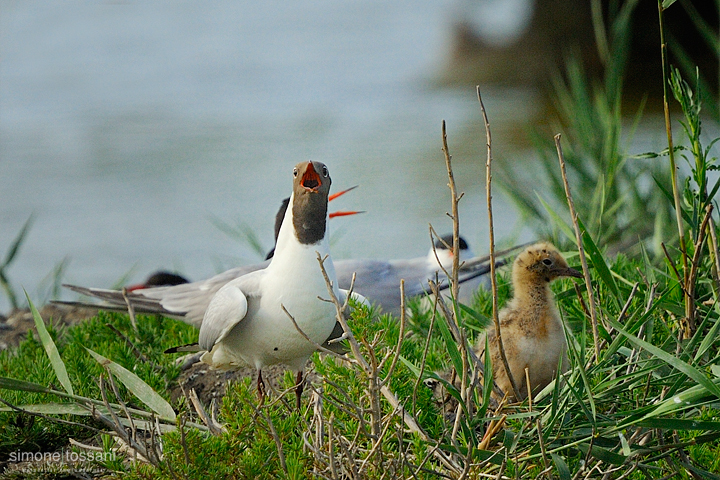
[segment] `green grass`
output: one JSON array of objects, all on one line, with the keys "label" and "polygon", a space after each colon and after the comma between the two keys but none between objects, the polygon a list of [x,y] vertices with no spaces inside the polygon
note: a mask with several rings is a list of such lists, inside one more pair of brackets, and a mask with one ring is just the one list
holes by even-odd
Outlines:
[{"label": "green grass", "polygon": [[[701,323],[694,338],[678,342],[676,317],[683,312],[676,278],[665,268],[620,255],[609,267],[617,287],[612,289],[592,268],[602,317],[601,336],[605,342],[598,362],[589,361],[593,351],[586,315],[569,279],[553,286],[571,338],[571,368],[562,383],[535,400],[531,411],[526,404],[509,407],[507,422],[487,451],[476,448],[493,411],[462,421],[457,436],[451,438],[452,422],[444,417],[429,391],[415,376],[422,360],[431,319],[429,312],[417,312],[408,325],[400,353],[404,361],[397,362],[388,385],[431,440],[407,431],[399,412],[380,397],[382,441],[372,434],[372,403],[368,388],[369,377],[359,368],[319,354],[313,363],[322,380],[314,386],[323,402],[313,402],[306,395],[301,413],[295,410],[292,374],[284,376],[285,396],[271,397],[259,410],[254,384],[248,379],[230,385],[218,418],[227,430],[218,437],[187,425],[162,436],[164,459],[158,464],[113,465],[126,478],[308,478],[313,470],[330,476],[329,448],[334,448],[336,471],[352,468],[341,453],[344,444],[365,478],[398,477],[436,478],[437,472],[448,472],[431,453],[435,446],[461,463],[468,451],[472,452],[470,473],[497,473],[501,467],[510,477],[533,478],[546,468],[537,438],[542,432],[548,467],[553,475],[575,474],[586,464],[604,471],[631,472],[628,478],[655,478],[677,472],[678,478],[690,478],[689,469],[716,473],[720,454],[720,398],[711,391],[720,388],[720,344],[717,306],[703,301],[714,298],[713,284],[704,281],[698,290]],[[175,321],[153,317],[140,317],[137,337],[125,315],[103,313],[86,323],[59,331],[51,330],[77,395],[99,398],[98,379],[104,370],[85,351],[86,346],[132,370],[165,398],[178,370],[162,351],[170,345],[192,341],[196,334],[188,327]],[[2,446],[5,454],[22,448],[49,451],[66,446],[68,437],[89,440],[96,432],[23,415],[2,412]],[[49,385],[58,385],[44,349],[34,336],[24,341],[16,351],[0,354],[1,375]],[[363,340],[362,354],[378,361],[396,349],[400,327],[397,319],[362,309],[352,321],[355,336]],[[451,367],[450,348],[436,320],[430,339],[425,373]],[[480,291],[472,308],[477,312],[462,317],[471,342],[492,307],[488,293]],[[2,398],[14,404],[31,404],[58,400],[44,395],[1,390]],[[150,361],[140,363],[134,351],[106,324],[110,323],[132,341]],[[174,405],[180,419],[195,420],[185,403]],[[143,408],[143,403],[124,390],[121,395],[134,408]],[[500,281],[501,300],[509,295],[507,271]],[[60,417],[103,429],[86,417]],[[637,287],[621,322],[617,318],[637,283]],[[380,370],[380,379],[388,374],[389,361]]]},{"label": "green grass", "polygon": [[[597,35],[604,40],[599,54],[604,60],[605,73],[602,81],[591,82],[583,67],[581,57],[569,55],[565,66],[555,74],[553,102],[557,115],[549,115],[540,126],[529,127],[530,137],[540,158],[535,165],[518,165],[513,162],[501,162],[498,174],[500,185],[515,205],[521,216],[521,225],[530,224],[541,236],[558,238],[559,233],[548,209],[565,211],[566,199],[553,137],[560,132],[571,187],[575,193],[577,212],[598,244],[608,247],[613,252],[631,252],[637,256],[642,246],[657,258],[662,255],[660,241],[670,242],[674,233],[672,204],[655,185],[656,181],[665,186],[669,185],[670,175],[665,165],[654,157],[629,153],[634,135],[644,109],[644,100],[636,111],[626,112],[623,100],[623,85],[628,47],[632,34],[627,24],[637,1],[611,2],[608,25],[596,25]],[[560,237],[564,246],[572,244]]]},{"label": "green grass", "polygon": [[[57,344],[61,357],[65,363],[75,395],[93,398],[100,398],[98,380],[104,369],[87,352],[86,347],[96,351],[131,370],[146,381],[154,389],[169,398],[167,394],[169,382],[179,374],[179,368],[173,365],[173,359],[162,351],[170,346],[192,342],[196,334],[191,327],[173,320],[156,317],[139,317],[139,334],[134,334],[128,316],[101,312],[97,317],[78,326],[56,330],[51,327],[50,334]],[[94,433],[77,425],[70,427],[40,418],[0,411],[0,459],[5,459],[12,451],[52,451],[67,445],[68,437],[79,439],[91,437]],[[18,379],[62,390],[46,353],[36,335],[30,332],[27,339],[22,342],[16,350],[0,352],[0,376]],[[0,390],[0,398],[14,405],[25,405],[50,402],[70,402],[72,401],[45,394]],[[99,426],[86,418],[64,416],[63,419],[90,425]],[[131,340],[137,351],[122,340],[118,332]],[[130,406],[141,406],[141,402],[131,398]],[[145,356],[147,361],[138,361],[138,352]],[[126,389],[120,384],[120,393],[127,394]]]},{"label": "green grass", "polygon": [[[569,332],[571,368],[562,382],[535,401],[531,411],[526,404],[509,408],[507,422],[486,451],[476,447],[493,412],[463,418],[454,438],[452,421],[444,417],[430,391],[417,378],[430,332],[424,373],[452,367],[452,353],[461,351],[442,333],[443,318],[432,319],[413,302],[415,314],[407,326],[398,361],[387,384],[429,438],[407,431],[399,411],[379,396],[381,437],[373,434],[373,398],[368,386],[371,379],[361,368],[316,354],[315,369],[322,379],[315,387],[322,403],[305,397],[301,413],[294,408],[292,390],[258,408],[254,385],[247,379],[229,386],[219,417],[226,431],[217,437],[186,424],[162,437],[164,458],[158,465],[107,463],[128,478],[196,478],[203,475],[218,478],[305,478],[314,470],[329,476],[332,469],[327,452],[334,448],[336,471],[357,469],[368,478],[404,476],[431,478],[447,470],[432,453],[435,447],[462,465],[470,451],[470,473],[498,473],[525,478],[537,475],[547,467],[537,440],[542,433],[547,466],[554,475],[574,474],[587,464],[604,471],[631,472],[629,478],[653,478],[677,472],[680,478],[690,478],[688,470],[717,472],[720,449],[720,398],[711,392],[720,390],[720,339],[715,287],[709,278],[698,283],[697,294],[699,326],[693,338],[679,341],[677,317],[684,311],[678,282],[669,267],[620,255],[609,265],[603,255],[590,258],[601,321],[600,333],[604,343],[599,361],[589,361],[593,351],[588,320],[571,281],[558,282],[553,286]],[[75,395],[99,399],[98,378],[106,372],[86,351],[87,347],[133,371],[168,400],[168,388],[179,372],[163,349],[194,340],[196,332],[185,324],[157,317],[140,317],[136,334],[126,315],[101,313],[98,317],[76,327],[49,330],[67,370]],[[89,441],[98,434],[82,426],[104,427],[86,417],[60,416],[81,425],[67,425],[28,415],[0,412],[0,447],[4,456],[16,450],[53,451],[67,446],[68,437]],[[41,341],[31,334],[16,350],[0,354],[2,376],[61,388]],[[362,340],[362,354],[378,364],[396,350],[400,328],[397,319],[364,309],[355,314],[352,324],[355,336]],[[462,322],[471,343],[492,311],[490,294],[479,291],[472,311],[466,311]],[[15,406],[64,400],[42,394],[1,390],[0,396]],[[147,408],[121,385],[119,394],[132,408]],[[510,293],[507,271],[498,282],[501,305]],[[180,420],[196,420],[185,403],[174,405]],[[483,405],[479,394],[464,407],[477,409]],[[385,378],[392,362],[385,361],[377,378]],[[292,387],[292,375],[285,376],[285,389]],[[629,299],[624,318],[618,316]],[[355,462],[348,462],[343,447]],[[128,345],[118,331],[136,347]]]}]

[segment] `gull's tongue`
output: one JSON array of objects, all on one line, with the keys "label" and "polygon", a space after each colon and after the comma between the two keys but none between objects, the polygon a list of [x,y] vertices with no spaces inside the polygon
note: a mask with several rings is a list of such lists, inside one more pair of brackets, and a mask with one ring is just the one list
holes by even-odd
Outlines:
[{"label": "gull's tongue", "polygon": [[320,177],[314,169],[313,164],[309,161],[308,167],[303,176],[301,181],[301,185],[305,188],[312,191],[317,191],[321,184],[321,180]]}]

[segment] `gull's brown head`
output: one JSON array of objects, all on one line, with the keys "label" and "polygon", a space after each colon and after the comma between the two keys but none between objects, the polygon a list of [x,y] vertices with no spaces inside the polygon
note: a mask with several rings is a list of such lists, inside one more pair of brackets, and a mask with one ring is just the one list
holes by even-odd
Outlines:
[{"label": "gull's brown head", "polygon": [[516,258],[513,268],[513,277],[537,281],[543,281],[548,283],[559,277],[568,277],[583,278],[582,273],[568,266],[566,261],[555,247],[549,243],[544,242],[530,246]]},{"label": "gull's brown head", "polygon": [[329,188],[331,182],[327,166],[320,162],[307,161],[299,163],[294,167],[293,174],[295,179],[294,184],[296,193],[301,189],[307,192],[319,193],[323,192],[329,192]]},{"label": "gull's brown head", "polygon": [[293,170],[294,181],[293,186],[293,201],[292,208],[293,222],[296,236],[302,244],[312,244],[316,243],[324,238],[326,226],[328,203],[328,196],[331,185],[331,180],[327,166],[320,162],[312,161],[298,163]]}]

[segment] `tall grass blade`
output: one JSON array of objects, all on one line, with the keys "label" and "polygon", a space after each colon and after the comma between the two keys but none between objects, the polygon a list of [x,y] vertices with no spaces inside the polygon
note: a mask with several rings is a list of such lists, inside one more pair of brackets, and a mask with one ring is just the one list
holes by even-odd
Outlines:
[{"label": "tall grass blade", "polygon": [[651,428],[658,428],[670,430],[690,430],[713,431],[720,432],[720,422],[702,421],[687,419],[661,418],[650,418],[636,423],[636,425]]},{"label": "tall grass blade", "polygon": [[596,271],[607,288],[609,288],[616,302],[620,305],[619,291],[610,269],[607,264],[602,254],[596,244],[591,237],[581,219],[578,217],[578,222],[582,232],[583,246],[590,259],[590,260]]},{"label": "tall grass blade", "polygon": [[560,480],[571,480],[571,473],[566,462],[560,456],[555,453],[551,453],[551,457],[557,469]]},{"label": "tall grass blade", "polygon": [[619,431],[618,435],[620,439],[621,443],[622,450],[622,454],[626,456],[627,457],[631,455],[631,450],[628,442],[624,435],[620,432]]},{"label": "tall grass blade", "polygon": [[13,241],[6,255],[5,259],[3,263],[0,267],[2,269],[8,266],[14,259],[18,252],[20,247],[25,239],[25,238],[34,218],[34,214],[31,214],[26,221],[18,234]]},{"label": "tall grass blade", "polygon": [[456,372],[461,373],[463,370],[463,364],[459,346],[455,341],[446,322],[451,320],[442,318],[436,323],[441,334],[442,339],[445,345],[451,361]]},{"label": "tall grass blade", "polygon": [[[683,392],[675,394],[662,402],[653,410],[646,414],[640,421],[644,421],[658,416],[685,409],[697,407],[703,399],[710,397],[710,392],[702,385],[696,385],[691,387]],[[720,384],[720,379],[716,379],[714,383],[716,387]]]},{"label": "tall grass blade", "polygon": [[[16,391],[24,391],[34,393],[52,394],[60,397],[74,400],[79,405],[87,404],[88,405],[94,405],[96,409],[102,410],[106,404],[101,400],[76,395],[72,395],[62,391],[51,389],[36,383],[5,377],[0,377],[0,389],[4,389]],[[127,407],[127,410],[132,414],[147,418],[152,418],[155,414],[150,412]],[[111,403],[109,405],[118,412],[122,408],[120,404]],[[163,417],[161,420],[170,420]],[[173,417],[172,422],[176,421]],[[41,408],[39,406],[34,408]]]},{"label": "tall grass blade", "polygon": [[710,329],[705,336],[698,349],[694,358],[695,361],[699,360],[713,345],[718,338],[718,333],[720,330],[720,320],[716,320],[714,325]]},{"label": "tall grass blade", "polygon": [[490,403],[494,383],[491,354],[490,356],[489,340],[487,336],[485,338],[484,366],[485,374],[483,380],[483,384],[482,403],[479,407],[477,417],[481,418],[485,416],[488,410]]},{"label": "tall grass blade", "polygon": [[607,318],[611,325],[629,340],[637,346],[644,349],[651,354],[687,376],[702,386],[712,394],[720,398],[720,387],[709,379],[705,374],[694,367],[671,354],[625,331],[619,323],[610,318]]},{"label": "tall grass blade", "polygon": [[175,421],[176,415],[171,405],[161,396],[139,377],[120,365],[108,359],[88,348],[85,349],[102,365],[112,372],[135,396],[163,418],[171,421]]},{"label": "tall grass blade", "polygon": [[694,474],[694,478],[701,478],[709,480],[720,480],[720,475],[715,474],[710,472],[696,467],[692,465],[688,465],[685,467]]},{"label": "tall grass blade", "polygon": [[623,465],[628,457],[611,451],[597,445],[592,445],[591,449],[588,444],[579,444],[577,448],[585,454],[590,450],[590,454],[597,459],[614,465]]},{"label": "tall grass blade", "polygon": [[74,393],[65,365],[60,356],[56,346],[48,332],[41,316],[26,292],[25,295],[31,310],[40,340],[50,361],[57,378],[67,393],[74,396]]},{"label": "tall grass blade", "polygon": [[553,221],[553,225],[557,226],[560,230],[569,240],[574,241],[575,236],[571,227],[563,220],[560,217],[538,193],[538,198],[541,203],[547,212],[551,217]]},{"label": "tall grass blade", "polygon": [[[584,402],[584,398],[581,396],[579,391],[572,385],[568,382],[566,385],[566,387],[577,401],[577,405],[579,405],[584,414],[588,420],[590,422],[594,424],[596,422],[595,413],[594,403],[592,403],[592,411],[588,409]],[[592,395],[588,398],[592,399]]]},{"label": "tall grass blade", "polygon": [[462,313],[466,314],[474,319],[478,323],[472,326],[473,329],[480,330],[484,330],[488,328],[493,325],[493,320],[490,318],[483,315],[476,310],[464,304],[458,303],[459,308]]},{"label": "tall grass blade", "polygon": [[[597,418],[597,411],[591,385],[584,367],[581,363],[577,369],[580,375],[586,395],[585,399],[590,405],[592,416],[590,419],[591,421],[595,422]],[[582,401],[579,396],[577,400]]]},{"label": "tall grass blade", "polygon": [[[10,412],[17,411],[19,409],[29,412],[45,415],[72,415],[87,416],[91,415],[91,409],[80,403],[58,403],[52,402],[50,403],[19,405],[14,408],[6,406],[0,407],[0,412]],[[106,413],[106,409],[97,408],[102,413]]]},{"label": "tall grass blade", "polygon": [[[100,406],[90,407],[80,403],[75,404],[69,403],[46,403],[40,404],[21,405],[14,408],[5,406],[0,408],[0,412],[15,412],[19,409],[31,413],[43,415],[66,415],[91,416],[93,410],[107,416],[111,413],[106,407]],[[151,431],[159,428],[162,433],[173,432],[176,430],[176,426],[162,423],[157,423],[151,420],[142,420],[134,418],[131,421],[124,417],[119,417],[118,420],[121,424],[127,427],[136,428],[140,430]],[[206,427],[188,421],[185,426],[191,426],[200,430],[207,431]]]},{"label": "tall grass blade", "polygon": [[239,222],[236,227],[216,216],[211,216],[210,221],[213,225],[216,228],[234,240],[238,240],[248,245],[260,258],[264,258],[267,253],[266,249],[263,245],[254,229],[244,222]]},{"label": "tall grass blade", "polygon": [[0,389],[6,389],[16,391],[23,391],[37,393],[52,393],[52,390],[42,385],[36,383],[24,381],[6,377],[0,377]]}]

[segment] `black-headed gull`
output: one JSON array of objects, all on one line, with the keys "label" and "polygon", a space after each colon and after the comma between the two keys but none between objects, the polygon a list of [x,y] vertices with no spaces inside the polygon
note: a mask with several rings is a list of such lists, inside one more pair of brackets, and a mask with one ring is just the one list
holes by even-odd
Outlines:
[{"label": "black-headed gull", "polygon": [[215,367],[226,368],[249,365],[258,369],[258,391],[263,394],[262,368],[276,364],[284,364],[298,372],[296,393],[299,406],[303,383],[303,370],[310,355],[331,336],[336,324],[336,307],[323,299],[328,297],[327,285],[318,262],[318,254],[325,259],[324,268],[333,286],[334,293],[342,302],[348,293],[338,288],[333,262],[329,255],[328,228],[328,196],[331,180],[327,167],[319,162],[302,162],[293,169],[293,193],[278,235],[275,253],[267,267],[241,276],[223,285],[211,299],[200,326],[199,347],[207,352],[200,360]]}]

